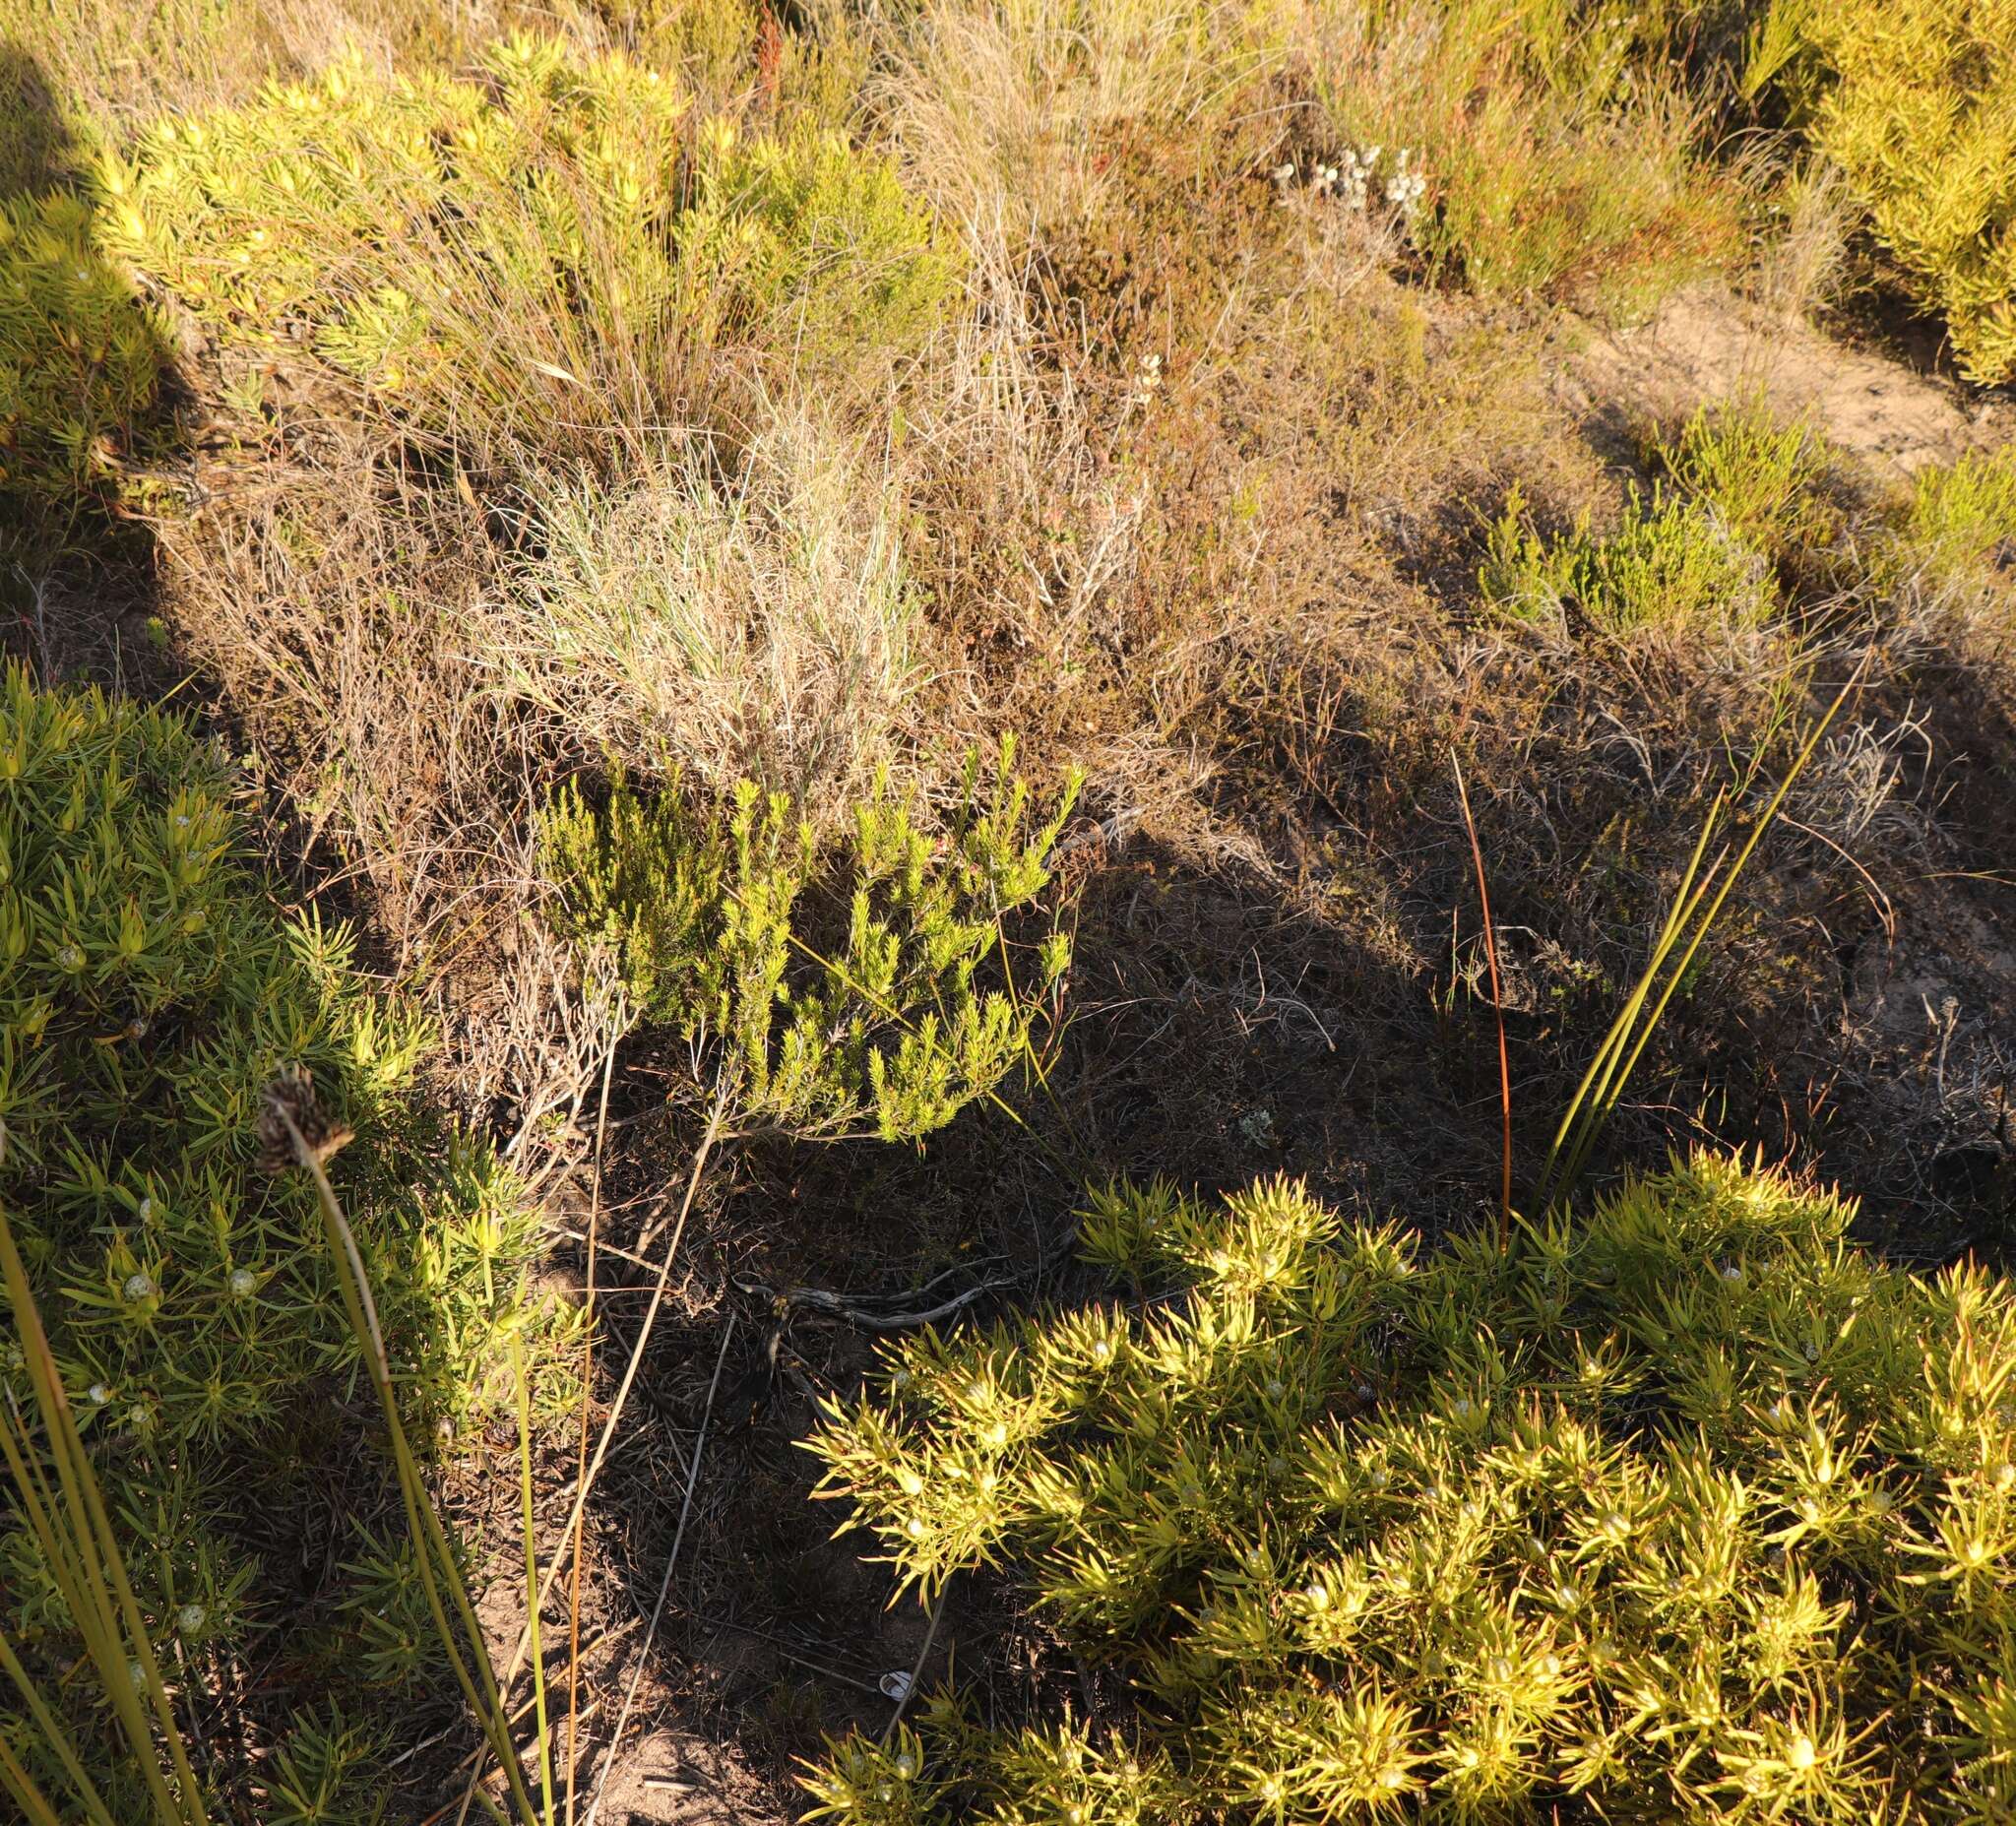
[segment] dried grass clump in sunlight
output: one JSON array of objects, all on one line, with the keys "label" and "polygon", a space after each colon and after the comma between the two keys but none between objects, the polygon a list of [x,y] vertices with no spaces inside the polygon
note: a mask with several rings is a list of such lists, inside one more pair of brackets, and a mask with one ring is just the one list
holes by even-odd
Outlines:
[{"label": "dried grass clump in sunlight", "polygon": [[1241,45],[1233,9],[1140,0],[1015,0],[1005,5],[976,4],[975,0],[932,0],[883,27],[883,75],[873,94],[887,117],[887,132],[910,180],[973,240],[998,235],[1019,255],[1035,234],[1093,208],[1102,187],[1101,144],[1108,129],[1146,122],[1180,124],[1223,99],[1230,76],[1258,53]]},{"label": "dried grass clump in sunlight", "polygon": [[527,913],[540,895],[532,852],[532,808],[545,779],[540,728],[473,678],[459,637],[486,596],[502,593],[501,565],[476,507],[405,477],[367,489],[369,455],[349,445],[329,446],[324,464],[246,476],[239,512],[158,523],[180,638],[226,693],[275,810],[274,849],[315,857],[333,885],[363,904],[395,969],[423,985],[434,1004],[458,1091],[474,1107],[502,1096],[534,1107],[573,1088],[606,1040],[593,1007],[575,1005],[576,968],[562,944]]},{"label": "dried grass clump in sunlight", "polygon": [[539,706],[574,752],[604,755],[642,773],[688,770],[721,791],[743,776],[788,792],[823,821],[841,811],[884,760],[913,683],[912,631],[916,612],[898,538],[899,479],[870,454],[807,414],[781,415],[724,470],[710,447],[671,450],[614,484],[582,472],[546,481],[530,512],[527,556],[498,599],[474,603],[463,629],[472,657],[512,696]]}]

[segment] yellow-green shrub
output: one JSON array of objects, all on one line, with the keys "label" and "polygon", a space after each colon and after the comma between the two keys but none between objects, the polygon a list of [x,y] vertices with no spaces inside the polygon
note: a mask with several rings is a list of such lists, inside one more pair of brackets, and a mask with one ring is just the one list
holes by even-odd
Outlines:
[{"label": "yellow-green shrub", "polygon": [[889,167],[821,131],[744,135],[726,118],[700,120],[674,81],[618,55],[582,59],[553,42],[518,36],[490,48],[478,82],[426,73],[386,84],[352,60],[314,83],[271,86],[251,106],[156,124],[128,161],[104,158],[98,177],[109,243],[181,302],[220,342],[272,360],[301,343],[374,398],[432,429],[519,429],[547,442],[556,427],[675,419],[682,360],[712,343],[750,341],[808,363],[885,355],[925,329],[957,275],[926,215],[907,198]]},{"label": "yellow-green shrub", "polygon": [[1787,65],[1786,86],[1811,106],[1806,123],[1814,144],[1843,170],[1867,214],[1872,232],[1895,259],[1919,302],[1945,315],[1960,369],[1972,379],[1989,384],[2016,374],[2016,4],[2009,0],[1827,0],[1771,10],[1781,19],[1793,18],[1806,54]]},{"label": "yellow-green shrub", "polygon": [[875,1393],[829,1409],[811,1447],[902,1581],[932,1595],[964,1567],[1002,1566],[1084,1663],[1111,1667],[1135,1702],[1123,1716],[978,1722],[947,1698],[887,1743],[850,1737],[809,1775],[818,1814],[849,1822],[1310,1822],[1381,1818],[1974,1822],[2009,1818],[2016,1797],[2016,1292],[1970,1266],[1923,1278],[1871,1259],[1848,1242],[1851,1206],[1778,1175],[1703,1156],[1627,1187],[1593,1214],[1423,1251],[1403,1230],[1346,1224],[1284,1181],[1207,1205],[1161,1188],[1101,1193],[1084,1218],[1085,1253],[1122,1283],[1113,1300],[952,1340],[926,1336],[890,1351]]},{"label": "yellow-green shrub", "polygon": [[1738,535],[1712,500],[1655,488],[1649,498],[1634,493],[1617,528],[1605,535],[1592,533],[1587,517],[1566,535],[1549,539],[1530,524],[1516,486],[1501,517],[1490,529],[1478,586],[1487,608],[1515,619],[1560,626],[1571,608],[1600,631],[1623,638],[1643,631],[1699,632],[1759,625],[1769,614],[1775,601],[1768,563],[1762,554]]},{"label": "yellow-green shrub", "polygon": [[2016,450],[2005,448],[1991,453],[1970,452],[1949,466],[1929,466],[1917,475],[1901,531],[1908,556],[1929,567],[1941,581],[1955,581],[1987,573],[2016,574]]},{"label": "yellow-green shrub", "polygon": [[879,781],[858,808],[839,855],[825,858],[785,796],[742,785],[725,819],[683,801],[675,787],[647,802],[620,781],[600,807],[570,787],[544,820],[543,848],[572,936],[608,947],[639,1009],[697,1042],[714,1040],[738,1112],[751,1124],[802,1136],[913,1139],[940,1128],[1025,1057],[1070,960],[1069,937],[1053,923],[1021,973],[988,987],[982,968],[1009,955],[1003,923],[1048,886],[1047,856],[1077,795],[1075,783],[1046,817],[1039,817],[1005,744],[993,771],[970,762],[960,802],[941,837],[927,835],[911,806]]},{"label": "yellow-green shrub", "polygon": [[158,315],[140,303],[130,283],[106,263],[97,246],[94,213],[87,201],[60,192],[0,202],[0,500],[33,498],[61,500],[104,492],[121,460],[147,454],[163,423],[162,380],[167,357],[165,338]]},{"label": "yellow-green shrub", "polygon": [[[278,1076],[307,1071],[329,1119],[357,1131],[335,1164],[414,1421],[451,1420],[474,1408],[504,1329],[521,1324],[522,1272],[537,1243],[534,1215],[492,1150],[430,1119],[410,1095],[425,1032],[354,972],[345,931],[279,914],[242,857],[228,770],[179,720],[84,692],[37,690],[17,666],[0,681],[0,1190],[68,1391],[111,1502],[135,1543],[127,1554],[151,1627],[192,1656],[240,1651],[253,1630],[287,1643],[300,1592],[264,1584],[245,1538],[284,1543],[318,1437],[369,1490],[369,1466],[339,1404],[360,1362],[328,1257],[312,1187],[260,1166],[261,1091]],[[60,1597],[17,1515],[0,1520],[0,1622],[44,1691],[66,1690],[75,1650]],[[361,1635],[320,1620],[287,1651],[304,1662],[317,1702],[356,1686],[348,1650]],[[27,1399],[22,1357],[14,1352],[3,1366],[9,1396]],[[96,1728],[80,1698],[77,1731],[90,1742]]]}]

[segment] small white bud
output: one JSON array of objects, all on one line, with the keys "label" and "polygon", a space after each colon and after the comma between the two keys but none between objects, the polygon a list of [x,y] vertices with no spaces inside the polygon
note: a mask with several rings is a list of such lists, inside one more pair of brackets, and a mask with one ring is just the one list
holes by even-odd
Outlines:
[{"label": "small white bud", "polygon": [[232,1271],[228,1280],[229,1292],[235,1297],[242,1298],[248,1297],[254,1293],[257,1288],[257,1277],[251,1270],[241,1267]]},{"label": "small white bud", "polygon": [[157,1286],[151,1276],[144,1272],[138,1272],[128,1278],[122,1287],[123,1297],[130,1303],[142,1302],[154,1296],[158,1291]]},{"label": "small white bud", "polygon": [[88,1392],[88,1399],[94,1407],[101,1407],[107,1404],[111,1398],[109,1389],[102,1382],[92,1384]]},{"label": "small white bud", "polygon": [[207,1620],[207,1610],[201,1604],[189,1603],[179,1608],[176,1619],[178,1631],[184,1635],[192,1635],[201,1630]]}]

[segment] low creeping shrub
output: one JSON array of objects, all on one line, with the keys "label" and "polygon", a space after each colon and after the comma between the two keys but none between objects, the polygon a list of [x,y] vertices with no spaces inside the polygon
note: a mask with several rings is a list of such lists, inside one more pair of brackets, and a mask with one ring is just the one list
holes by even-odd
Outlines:
[{"label": "low creeping shrub", "polygon": [[1987,576],[2016,573],[2016,454],[2006,448],[1990,453],[1971,452],[1949,466],[1930,466],[1919,472],[1901,530],[1907,551],[1943,582],[1956,583]]},{"label": "low creeping shrub", "polygon": [[[647,801],[620,779],[600,807],[570,785],[544,819],[543,848],[571,936],[610,947],[634,1004],[690,1039],[716,1040],[736,1092],[731,1106],[755,1125],[814,1137],[873,1133],[886,1140],[916,1138],[942,1126],[1023,1058],[1069,963],[1069,938],[1053,923],[1037,944],[1027,981],[1014,978],[1002,923],[1047,886],[1046,859],[1077,795],[1075,780],[1046,817],[1036,812],[1006,742],[990,772],[970,760],[959,805],[936,837],[881,778],[856,810],[850,836],[829,863],[788,797],[742,783],[724,821],[669,789]],[[979,986],[990,952],[1001,960],[1000,986]]]},{"label": "low creeping shrub", "polygon": [[1681,490],[1712,506],[1735,535],[1779,563],[1802,550],[1831,541],[1839,522],[1820,492],[1828,472],[1824,439],[1807,423],[1779,424],[1758,399],[1715,410],[1702,406],[1669,438],[1656,441],[1648,455]]},{"label": "low creeping shrub", "polygon": [[927,1334],[890,1349],[874,1392],[828,1408],[810,1448],[902,1585],[931,1598],[961,1569],[993,1565],[1020,1582],[1084,1662],[1116,1668],[1137,1703],[1124,1721],[980,1725],[945,1696],[884,1743],[850,1737],[807,1774],[817,1817],[866,1822],[1476,1820],[1584,1811],[1606,1819],[1983,1821],[2015,1807],[2016,1295],[1973,1266],[1922,1277],[1875,1261],[1848,1241],[1852,1206],[1777,1173],[1703,1155],[1629,1184],[1581,1223],[1562,1218],[1423,1252],[1402,1228],[1344,1223],[1285,1180],[1203,1205],[1162,1186],[1102,1191],[1084,1216],[1084,1253],[1125,1285],[1124,1297],[951,1340]]},{"label": "low creeping shrub", "polygon": [[[284,1651],[324,1700],[366,1688],[350,1658],[355,1632],[304,1606],[293,1581],[270,1587],[247,1541],[284,1542],[318,1450],[342,1454],[348,1477],[370,1475],[341,1433],[337,1405],[362,1372],[357,1338],[346,1321],[312,1188],[261,1162],[261,1095],[270,1082],[307,1073],[328,1115],[319,1141],[340,1156],[360,1250],[414,1423],[427,1430],[479,1410],[500,1339],[550,1323],[522,1301],[524,1272],[537,1245],[535,1215],[490,1149],[430,1119],[410,1095],[428,1035],[410,1013],[369,991],[343,930],[278,914],[240,857],[227,770],[178,720],[90,693],[38,690],[18,666],[0,678],[0,1187],[67,1394],[122,1530],[147,1621],[167,1661]],[[72,1692],[80,1740],[103,1748],[101,1717],[60,1675],[75,1658],[70,1617],[32,1540],[13,1513],[0,1528],[4,1629],[44,1690]],[[6,1366],[10,1397],[22,1400],[20,1353]]]}]

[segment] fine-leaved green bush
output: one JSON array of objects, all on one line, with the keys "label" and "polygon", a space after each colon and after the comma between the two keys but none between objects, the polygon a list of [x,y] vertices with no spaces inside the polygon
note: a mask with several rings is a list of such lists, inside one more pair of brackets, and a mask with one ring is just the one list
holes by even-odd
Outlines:
[{"label": "fine-leaved green bush", "polygon": [[430,430],[505,428],[550,441],[558,424],[666,421],[686,358],[722,341],[773,343],[802,363],[854,362],[904,346],[927,327],[956,279],[956,262],[889,167],[828,131],[743,134],[727,117],[701,119],[674,80],[617,54],[583,59],[555,41],[517,35],[490,48],[473,82],[426,72],[387,83],[351,59],[314,82],[272,86],[248,106],[157,123],[127,159],[103,157],[96,179],[109,245],[180,301],[212,337],[266,363],[303,345],[346,381]]},{"label": "fine-leaved green bush", "polygon": [[1483,602],[1496,613],[1531,622],[1560,626],[1570,605],[1590,624],[1612,636],[1754,626],[1768,617],[1774,600],[1767,559],[1734,532],[1713,501],[1655,487],[1649,498],[1634,492],[1615,531],[1594,535],[1585,516],[1566,535],[1550,538],[1532,528],[1516,486],[1501,517],[1489,530],[1479,581]]},{"label": "fine-leaved green bush", "polygon": [[1778,423],[1760,400],[1752,399],[1716,410],[1702,406],[1670,437],[1656,442],[1649,455],[1676,486],[1712,506],[1734,535],[1775,561],[1785,561],[1803,549],[1828,542],[1839,528],[1822,491],[1827,472],[1827,451],[1822,437],[1806,422]]},{"label": "fine-leaved green bush", "polygon": [[2016,1787],[2016,1294],[1975,1267],[1908,1274],[1855,1248],[1848,1203],[1777,1174],[1704,1155],[1629,1185],[1593,1213],[1424,1250],[1403,1229],[1345,1223],[1286,1181],[1203,1205],[1163,1187],[1102,1192],[1084,1217],[1084,1250],[1121,1283],[1113,1300],[949,1340],[927,1335],[891,1350],[873,1393],[829,1408],[812,1449],[903,1583],[933,1597],[959,1570],[990,1564],[1021,1585],[1086,1665],[1111,1667],[1135,1702],[1124,1717],[981,1721],[945,1696],[886,1743],[849,1737],[808,1775],[817,1814],[843,1821],[1133,1822],[1550,1819],[1974,1822],[2010,1817]]},{"label": "fine-leaved green bush", "polygon": [[148,455],[163,424],[162,386],[167,345],[158,317],[136,297],[132,283],[105,261],[97,245],[94,214],[88,201],[61,191],[0,201],[0,503],[62,502],[104,493],[120,461]]},{"label": "fine-leaved green bush", "polygon": [[[301,1594],[290,1573],[270,1589],[246,1539],[283,1543],[316,1451],[341,1451],[353,1478],[369,1463],[337,1442],[343,1400],[360,1377],[359,1345],[346,1318],[311,1186],[261,1162],[259,1123],[265,1086],[306,1072],[331,1124],[356,1132],[335,1161],[406,1400],[416,1422],[451,1421],[477,1407],[504,1333],[541,1320],[520,1301],[537,1231],[526,1199],[490,1149],[432,1120],[410,1095],[426,1031],[357,976],[344,931],[278,913],[243,858],[227,769],[179,720],[80,691],[39,690],[16,667],[0,678],[0,1185],[69,1397],[122,1528],[142,1605],[164,1657],[288,1656],[320,1699],[359,1687],[346,1632],[327,1619],[292,1641]],[[0,1621],[43,1691],[63,1691],[75,1653],[60,1597],[17,1516],[0,1525]],[[93,1709],[77,1694],[77,1732],[96,1742]],[[19,1352],[5,1365],[9,1395],[24,1399]]]},{"label": "fine-leaved green bush", "polygon": [[[648,800],[620,780],[600,805],[572,785],[545,817],[542,846],[571,935],[611,949],[635,1005],[694,1040],[718,1040],[735,1110],[749,1124],[812,1137],[871,1133],[890,1140],[915,1138],[942,1126],[1024,1058],[1069,961],[1069,938],[1052,923],[1019,976],[1012,968],[1002,923],[1047,886],[1046,858],[1076,796],[1075,783],[1046,816],[1037,811],[1006,743],[993,770],[970,762],[961,800],[941,832],[926,830],[914,807],[880,780],[858,807],[839,854],[824,854],[788,797],[742,783],[725,819],[668,789]],[[991,988],[981,978],[991,964],[1004,973]]]},{"label": "fine-leaved green bush", "polygon": [[1811,98],[1805,123],[1815,146],[1841,168],[1865,211],[1874,236],[1894,259],[1918,301],[1944,314],[1959,366],[1971,379],[1991,384],[2016,374],[2016,4],[2009,0],[1833,0],[1788,9],[1795,10],[1810,56],[1794,67],[1788,86]]},{"label": "fine-leaved green bush", "polygon": [[1949,465],[1928,466],[1918,473],[1900,532],[1909,558],[1924,565],[1941,583],[1962,583],[1993,576],[2016,577],[2016,453],[2005,447],[1995,452],[1971,452]]}]

